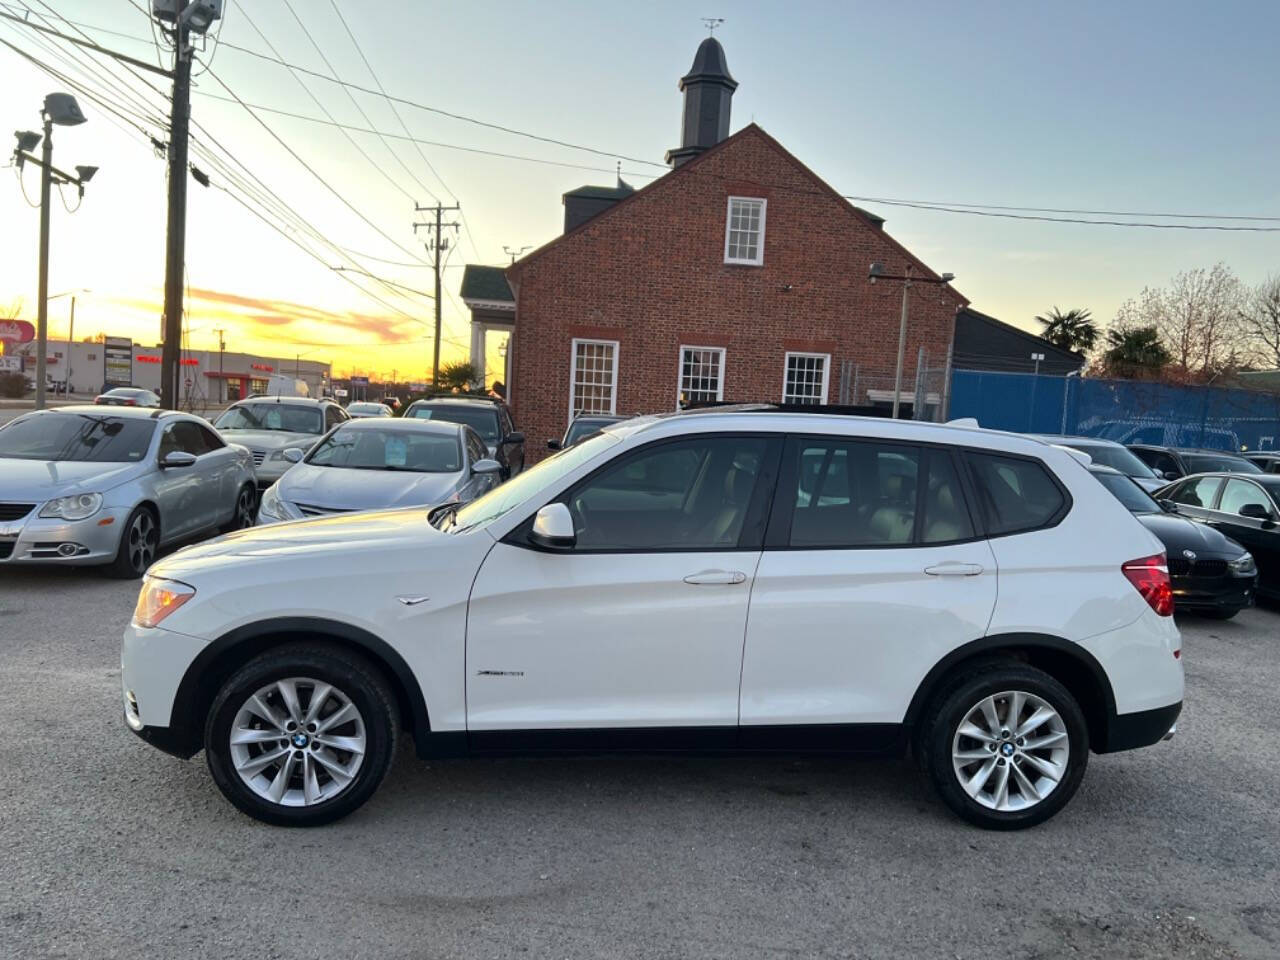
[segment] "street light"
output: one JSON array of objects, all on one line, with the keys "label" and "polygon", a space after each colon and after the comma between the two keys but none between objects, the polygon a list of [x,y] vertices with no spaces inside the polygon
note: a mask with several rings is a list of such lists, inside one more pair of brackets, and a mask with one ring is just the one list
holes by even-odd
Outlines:
[{"label": "street light", "polygon": [[912,277],[912,264],[907,264],[903,275],[887,275],[883,262],[876,261],[869,265],[869,283],[874,284],[879,280],[903,281],[903,292],[898,343],[892,411],[892,418],[897,419],[899,414],[909,297],[909,292],[913,282],[927,283],[945,285],[955,278],[955,273],[942,273],[938,278],[920,277]]},{"label": "street light", "polygon": [[[97,167],[78,167],[74,177],[52,165],[52,126],[76,126],[87,121],[74,96],[64,93],[53,93],[46,96],[42,110],[44,123],[43,136],[31,131],[15,131],[17,145],[12,157],[20,172],[27,161],[41,167],[40,237],[38,299],[36,389],[35,409],[42,409],[46,402],[48,302],[48,267],[50,220],[50,197],[52,184],[75,184],[82,197],[84,184],[97,172]],[[42,143],[42,153],[39,159],[31,152]]]}]

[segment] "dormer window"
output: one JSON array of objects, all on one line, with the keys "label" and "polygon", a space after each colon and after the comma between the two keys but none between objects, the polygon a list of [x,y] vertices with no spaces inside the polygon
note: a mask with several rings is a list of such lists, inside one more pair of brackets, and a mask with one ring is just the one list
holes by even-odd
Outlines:
[{"label": "dormer window", "polygon": [[729,264],[762,265],[766,209],[766,199],[730,196],[728,202],[724,261]]}]

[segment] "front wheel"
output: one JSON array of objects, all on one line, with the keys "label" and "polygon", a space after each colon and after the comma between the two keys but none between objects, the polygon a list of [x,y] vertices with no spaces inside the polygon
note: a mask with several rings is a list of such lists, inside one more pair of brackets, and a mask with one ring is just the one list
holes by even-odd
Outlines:
[{"label": "front wheel", "polygon": [[926,769],[943,800],[957,815],[982,828],[1005,830],[1025,828],[1044,822],[1065,806],[1079,786],[1086,768],[1089,750],[1087,725],[1075,699],[1056,679],[1037,669],[1013,662],[994,664],[960,678],[935,700],[926,718],[921,741]]},{"label": "front wheel", "polygon": [[156,557],[159,544],[159,528],[156,516],[147,506],[139,506],[132,511],[125,523],[115,558],[105,569],[108,576],[120,579],[135,579],[143,575]]},{"label": "front wheel", "polygon": [[314,826],[329,823],[349,814],[369,799],[389,770],[394,751],[398,721],[394,699],[380,673],[362,658],[335,646],[292,645],[267,652],[248,663],[225,683],[215,698],[206,723],[205,746],[209,769],[220,790],[239,809],[260,821],[283,826]]},{"label": "front wheel", "polygon": [[252,527],[256,520],[257,497],[255,486],[246,483],[238,492],[234,512],[231,520],[222,529],[223,533]]}]

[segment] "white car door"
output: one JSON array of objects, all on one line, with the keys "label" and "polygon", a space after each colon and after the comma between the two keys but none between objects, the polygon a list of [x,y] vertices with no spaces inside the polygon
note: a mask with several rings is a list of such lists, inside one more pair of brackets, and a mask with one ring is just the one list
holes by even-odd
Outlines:
[{"label": "white car door", "polygon": [[[766,744],[797,731],[800,725],[899,724],[925,673],[951,650],[985,635],[997,597],[994,555],[969,512],[959,477],[960,465],[950,451],[888,441],[824,437],[788,438],[764,551],[753,588],[742,679],[741,704],[742,742]],[[891,735],[894,729],[866,726],[862,732]],[[855,731],[836,731],[851,748]]]},{"label": "white car door", "polygon": [[660,739],[722,737],[727,745],[735,735],[744,630],[780,441],[760,437],[720,435],[686,437],[652,444],[619,456],[561,496],[575,519],[576,546],[562,551],[535,548],[526,538],[532,517],[493,548],[479,571],[470,599],[467,640],[467,713],[473,743],[483,747],[485,731],[558,730],[571,735],[602,728],[647,728]]}]

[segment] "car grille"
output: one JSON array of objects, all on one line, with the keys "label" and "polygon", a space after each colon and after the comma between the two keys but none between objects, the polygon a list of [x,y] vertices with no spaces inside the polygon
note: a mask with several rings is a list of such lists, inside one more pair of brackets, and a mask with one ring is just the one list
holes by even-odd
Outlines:
[{"label": "car grille", "polygon": [[339,508],[329,507],[311,504],[296,503],[295,501],[294,505],[304,516],[311,517],[342,513],[353,512],[351,508]]},{"label": "car grille", "polygon": [[0,503],[0,522],[5,522],[14,521],[23,518],[34,509],[35,504],[31,503]]},{"label": "car grille", "polygon": [[1187,577],[1212,578],[1224,576],[1227,571],[1227,561],[1220,558],[1208,558],[1198,559],[1193,562],[1181,557],[1169,557],[1168,562],[1168,569],[1171,577]]},{"label": "car grille", "polygon": [[260,466],[266,458],[266,452],[261,450],[251,449],[250,451],[253,463],[256,466]]}]

